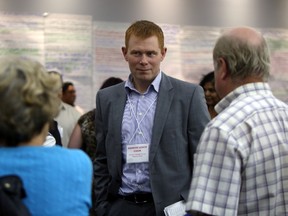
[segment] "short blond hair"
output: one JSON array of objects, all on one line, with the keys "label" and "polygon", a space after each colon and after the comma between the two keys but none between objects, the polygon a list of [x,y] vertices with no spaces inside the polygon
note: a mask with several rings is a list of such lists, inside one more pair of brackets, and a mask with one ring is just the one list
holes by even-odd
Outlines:
[{"label": "short blond hair", "polygon": [[131,24],[126,31],[125,36],[125,44],[126,48],[128,48],[128,44],[131,37],[133,35],[142,39],[145,39],[152,36],[156,36],[158,40],[160,49],[164,49],[164,34],[160,26],[150,21],[146,20],[140,20]]},{"label": "short blond hair", "polygon": [[45,124],[50,122],[59,112],[60,99],[58,95],[61,85],[60,79],[56,76],[51,76],[39,62],[23,57],[13,57],[0,58],[0,98],[1,103],[0,110],[0,144],[7,146],[16,146],[20,143],[30,141],[33,137],[41,132]]}]

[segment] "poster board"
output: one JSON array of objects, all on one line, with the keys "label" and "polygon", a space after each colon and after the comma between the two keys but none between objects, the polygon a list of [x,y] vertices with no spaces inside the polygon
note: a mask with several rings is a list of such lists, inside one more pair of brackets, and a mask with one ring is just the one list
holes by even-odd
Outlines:
[{"label": "poster board", "polygon": [[[8,14],[0,12],[0,57],[13,54],[24,55],[35,59],[42,63],[49,70],[56,70],[63,74],[64,81],[70,81],[74,83],[77,93],[77,99],[75,103],[87,111],[95,107],[95,96],[103,81],[111,76],[119,77],[126,80],[130,72],[127,64],[122,55],[121,48],[125,43],[124,39],[125,31],[131,23],[105,22],[93,21],[91,16],[67,14],[49,14],[45,16]],[[166,57],[162,63],[161,68],[165,73],[176,78],[198,84],[203,75],[213,70],[212,52],[214,44],[224,28],[199,26],[186,26],[166,24],[158,24],[162,27],[165,37],[165,45],[167,48],[167,53]],[[288,29],[257,29],[262,32],[268,43],[271,53],[271,78],[269,82],[276,97],[288,103],[288,77],[286,74],[288,70]]]}]

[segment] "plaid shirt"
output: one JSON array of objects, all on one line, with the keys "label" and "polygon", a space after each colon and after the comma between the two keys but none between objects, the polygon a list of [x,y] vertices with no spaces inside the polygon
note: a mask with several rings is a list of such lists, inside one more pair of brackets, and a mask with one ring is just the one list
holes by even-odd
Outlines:
[{"label": "plaid shirt", "polygon": [[288,215],[288,106],[274,97],[268,84],[259,82],[244,85],[236,89],[220,101],[216,107],[218,114],[207,126],[201,138],[194,160],[194,171],[188,200],[186,204],[186,210],[193,213],[194,211],[214,215]]}]

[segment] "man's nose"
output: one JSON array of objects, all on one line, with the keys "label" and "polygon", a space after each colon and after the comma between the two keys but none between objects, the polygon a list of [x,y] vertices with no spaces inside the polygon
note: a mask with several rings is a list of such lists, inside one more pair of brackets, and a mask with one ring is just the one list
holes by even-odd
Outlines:
[{"label": "man's nose", "polygon": [[148,63],[147,58],[147,57],[144,53],[141,57],[140,62],[140,64],[147,64]]}]

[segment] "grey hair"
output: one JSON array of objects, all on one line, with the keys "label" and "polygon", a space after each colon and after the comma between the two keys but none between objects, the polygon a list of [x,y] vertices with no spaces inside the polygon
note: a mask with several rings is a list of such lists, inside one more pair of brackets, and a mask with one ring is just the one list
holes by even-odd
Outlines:
[{"label": "grey hair", "polygon": [[223,34],[217,41],[214,48],[213,53],[213,60],[215,69],[219,68],[218,67],[218,62],[219,58],[223,58],[225,61],[231,74],[231,78],[235,81],[247,78],[247,77],[254,76],[263,79],[263,81],[268,81],[269,76],[270,72],[270,55],[268,47],[266,40],[262,37],[260,43],[253,43],[235,36]]}]

